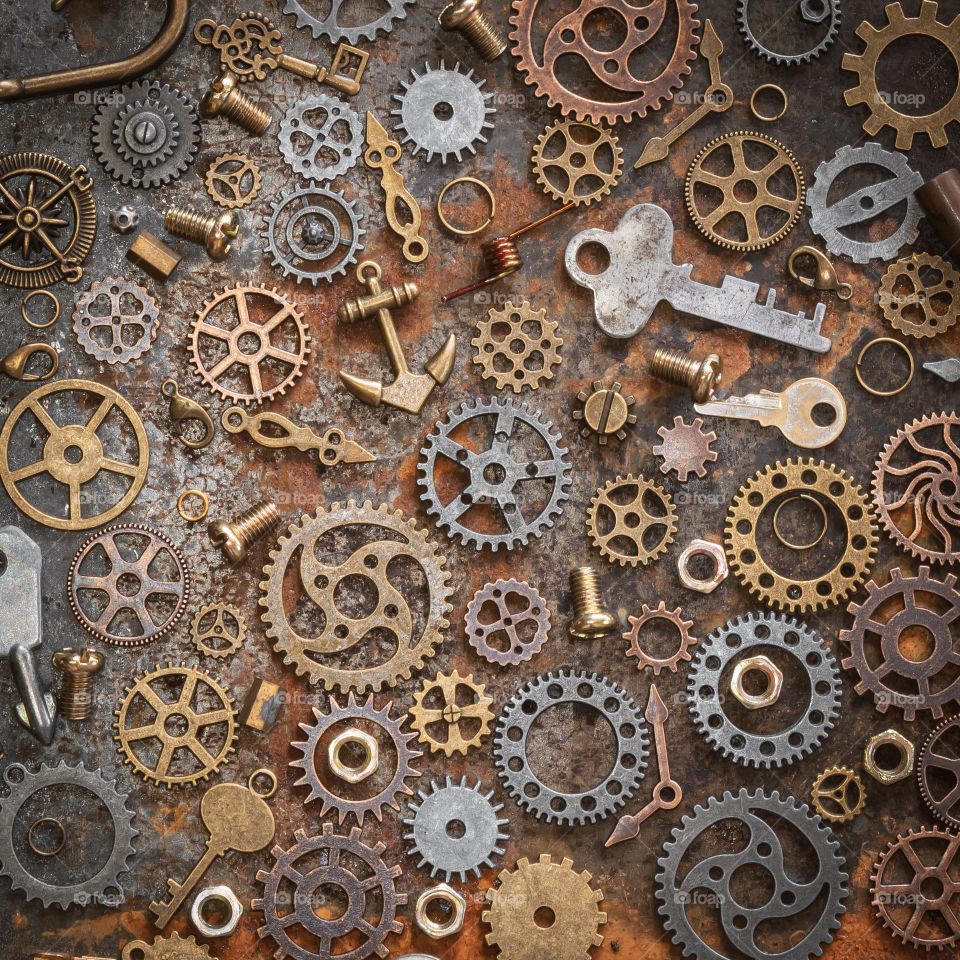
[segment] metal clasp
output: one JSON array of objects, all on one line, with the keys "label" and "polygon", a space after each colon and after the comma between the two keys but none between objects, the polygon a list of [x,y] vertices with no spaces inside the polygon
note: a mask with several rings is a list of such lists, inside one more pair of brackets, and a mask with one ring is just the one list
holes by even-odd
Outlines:
[{"label": "metal clasp", "polygon": [[[53,347],[45,343],[26,343],[15,349],[0,362],[0,368],[7,376],[21,381],[30,382],[46,380],[54,376],[58,369],[59,363],[59,355]],[[26,373],[26,368],[30,360],[36,354],[44,354],[49,360],[49,368],[38,374]]]},{"label": "metal clasp", "polygon": [[[211,416],[206,407],[180,394],[177,382],[169,377],[161,383],[161,392],[169,401],[169,415],[174,424],[174,428],[171,432],[186,446],[191,449],[201,449],[210,444],[214,435],[214,424]],[[180,426],[182,422],[191,420],[200,422],[204,428],[204,433],[199,439],[195,440],[185,437],[181,431]]]},{"label": "metal clasp", "polygon": [[[791,278],[806,286],[819,291],[830,291],[835,292],[839,299],[846,301],[852,297],[853,289],[850,284],[840,282],[834,266],[828,257],[818,249],[812,246],[800,246],[791,253],[787,262],[787,272]],[[796,262],[803,258],[810,258],[814,260],[816,265],[816,271],[813,277],[801,275],[796,268]]]}]

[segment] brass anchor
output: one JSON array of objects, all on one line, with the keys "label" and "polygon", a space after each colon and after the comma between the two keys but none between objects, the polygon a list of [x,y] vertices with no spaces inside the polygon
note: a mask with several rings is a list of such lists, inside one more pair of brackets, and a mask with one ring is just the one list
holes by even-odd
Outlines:
[{"label": "brass anchor", "polygon": [[380,285],[381,269],[374,261],[364,261],[357,266],[357,280],[367,289],[367,294],[344,302],[337,311],[340,321],[352,323],[375,316],[395,377],[393,382],[385,386],[381,382],[356,376],[340,371],[340,377],[347,389],[360,400],[373,406],[378,406],[382,403],[413,413],[418,413],[435,386],[445,383],[451,375],[455,361],[456,339],[452,334],[425,365],[426,373],[416,374],[411,372],[406,362],[390,310],[413,302],[419,293],[416,283],[408,282],[384,290]]},{"label": "brass anchor", "polygon": [[[171,433],[190,449],[202,449],[209,445],[214,435],[214,424],[211,416],[206,407],[180,394],[177,382],[169,377],[161,383],[161,392],[169,401],[169,416],[174,425]],[[197,440],[190,439],[182,434],[181,423],[192,420],[201,423],[204,429],[203,435]]]}]

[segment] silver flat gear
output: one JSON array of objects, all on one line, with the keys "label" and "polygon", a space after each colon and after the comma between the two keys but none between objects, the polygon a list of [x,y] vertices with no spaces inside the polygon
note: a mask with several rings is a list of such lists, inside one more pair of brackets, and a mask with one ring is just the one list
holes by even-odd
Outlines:
[{"label": "silver flat gear", "polygon": [[[833,158],[820,164],[807,194],[807,202],[811,212],[809,222],[811,230],[823,239],[830,253],[836,256],[848,256],[856,263],[864,264],[874,259],[889,261],[895,259],[903,246],[911,244],[917,239],[922,211],[913,193],[923,184],[923,177],[911,168],[904,154],[885,150],[878,143],[868,142],[859,147],[842,146]],[[893,176],[881,182],[864,187],[828,206],[827,201],[831,187],[840,174],[853,167],[864,165],[882,167]],[[883,240],[855,240],[844,234],[841,230],[871,221],[904,203],[906,208],[898,228]]]},{"label": "silver flat gear", "polygon": [[[343,41],[355,45],[361,40],[373,40],[379,32],[387,34],[392,31],[396,21],[405,19],[407,15],[406,6],[415,0],[384,0],[388,8],[382,15],[362,24],[349,26],[338,23],[340,12],[352,0],[331,0],[329,12],[322,20],[306,9],[307,4],[299,0],[285,0],[283,14],[295,16],[297,27],[309,29],[316,40],[325,37],[335,44]],[[322,9],[327,5],[319,0],[306,0],[310,4],[315,4]],[[381,8],[384,3],[378,3],[376,8]]]},{"label": "silver flat gear", "polygon": [[[504,805],[492,802],[493,790],[483,792],[480,780],[470,787],[465,775],[455,784],[449,775],[443,786],[431,781],[429,792],[418,789],[419,802],[409,801],[408,815],[402,820],[409,831],[403,836],[410,844],[407,855],[419,858],[418,867],[429,866],[431,878],[441,873],[448,883],[456,875],[464,883],[469,872],[479,878],[483,867],[494,867],[493,857],[505,854],[503,844],[510,838],[503,830],[510,821],[498,816]],[[454,823],[460,824],[452,833]]]},{"label": "silver flat gear", "polygon": [[93,118],[91,131],[94,153],[110,175],[127,185],[142,188],[156,188],[179,178],[194,161],[200,145],[201,132],[197,109],[193,101],[177,88],[157,81],[140,81],[123,87],[99,106]]},{"label": "silver flat gear", "polygon": [[[360,115],[340,99],[323,93],[315,93],[295,104],[286,112],[280,126],[279,143],[281,153],[288,166],[296,173],[311,181],[320,182],[329,181],[345,173],[355,165],[363,152],[364,130]],[[337,157],[332,162],[328,159],[332,153]]]},{"label": "silver flat gear", "polygon": [[[477,550],[487,545],[495,552],[502,546],[509,550],[528,543],[530,537],[541,537],[545,529],[552,527],[569,495],[570,467],[564,458],[567,452],[550,423],[521,403],[497,398],[462,404],[443,421],[437,423],[421,449],[417,484],[423,488],[420,496],[427,508],[427,512],[450,537],[459,537],[465,545],[474,544]],[[457,465],[469,474],[469,482],[446,504],[442,503],[435,482],[435,470],[439,455]],[[450,438],[459,426],[482,417],[496,417],[494,428],[487,450],[472,450]],[[460,519],[475,505],[496,505],[509,531],[502,533],[485,533],[466,526]],[[535,459],[516,459],[509,449],[517,423],[536,434],[545,450],[545,456]],[[529,481],[546,481],[550,486],[550,493],[534,518],[528,520],[523,514],[518,496],[522,486]]]},{"label": "silver flat gear", "polygon": [[[778,614],[763,612],[749,614],[730,621],[706,637],[696,649],[688,674],[688,707],[698,730],[708,743],[729,759],[749,767],[765,768],[785,766],[806,757],[824,741],[839,714],[841,689],[839,670],[831,652],[816,632],[800,622]],[[807,697],[806,705],[792,723],[776,731],[752,732],[736,724],[725,709],[724,702],[730,702],[727,690],[721,690],[721,678],[733,660],[760,647],[772,647],[795,658],[799,669],[806,673],[808,690],[796,693],[798,700]]]},{"label": "silver flat gear", "polygon": [[343,192],[317,187],[309,187],[285,194],[273,202],[262,236],[274,266],[279,267],[284,276],[291,276],[298,282],[308,282],[315,286],[320,279],[331,283],[337,275],[345,275],[348,266],[356,262],[358,252],[363,249],[362,237],[365,233],[354,201],[347,199]]},{"label": "silver flat gear", "polygon": [[[821,818],[793,798],[742,789],[735,795],[727,791],[721,800],[712,796],[705,805],[699,805],[674,828],[659,860],[655,893],[665,929],[684,956],[700,960],[726,960],[730,957],[749,957],[761,960],[804,960],[821,955],[823,946],[831,942],[844,912],[848,878],[836,838]],[[780,818],[801,834],[818,860],[815,876],[803,883],[785,863],[786,853],[772,819]],[[744,904],[735,897],[731,877],[745,865],[761,870],[773,889],[761,905]],[[793,916],[802,927],[795,938],[777,934],[785,948],[773,954],[756,942],[758,929],[770,933],[769,921],[775,921],[780,932]],[[732,950],[723,954],[713,946],[717,939],[713,933],[718,921]],[[696,919],[705,915],[703,904],[709,904],[709,940],[699,934]],[[729,843],[730,852],[707,853],[723,842],[724,833],[737,839]],[[691,864],[690,849],[698,845],[702,859]],[[734,822],[746,829],[747,839],[742,839],[742,829],[734,829]],[[696,841],[709,832],[709,841]],[[810,915],[819,903],[819,915]]]},{"label": "silver flat gear", "polygon": [[[119,882],[119,876],[129,870],[128,862],[135,852],[133,841],[139,832],[133,827],[133,813],[126,805],[127,795],[117,791],[115,781],[107,780],[99,770],[89,770],[81,764],[71,766],[62,761],[55,766],[41,765],[35,774],[19,763],[11,764],[4,769],[2,777],[10,793],[0,801],[0,874],[10,879],[13,890],[22,890],[27,900],[41,900],[45,908],[55,904],[64,910],[74,905],[94,904],[115,905],[123,901],[123,892]],[[22,863],[16,852],[17,846],[14,836],[18,814],[29,799],[39,791],[52,791],[66,787],[75,787],[92,794],[109,813],[112,820],[113,839],[110,854],[92,876],[64,885],[52,884],[33,876]],[[96,805],[85,803],[78,820],[96,815]]]},{"label": "silver flat gear", "polygon": [[779,66],[794,66],[808,63],[818,58],[832,46],[839,33],[841,22],[840,0],[824,0],[825,11],[823,16],[815,19],[807,16],[803,11],[805,6],[800,3],[800,14],[808,23],[826,23],[826,32],[822,39],[813,47],[799,54],[781,54],[770,49],[756,36],[749,23],[749,0],[738,0],[737,9],[737,20],[740,31],[749,46],[763,59]]},{"label": "silver flat gear", "polygon": [[77,297],[72,319],[73,329],[81,346],[91,357],[109,364],[124,363],[137,359],[149,350],[157,336],[159,311],[156,303],[147,290],[134,282],[118,277],[106,277],[91,284],[90,289]]},{"label": "silver flat gear", "polygon": [[[495,762],[505,786],[520,806],[541,820],[569,825],[600,821],[614,812],[631,798],[641,782],[646,764],[648,736],[643,716],[631,697],[617,684],[597,674],[583,671],[562,670],[541,675],[525,683],[508,702],[498,723],[494,741]],[[563,792],[546,785],[531,769],[527,753],[527,738],[535,722],[552,707],[560,704],[570,704],[596,712],[611,726],[616,742],[616,758],[603,780],[591,789],[580,792]]]},{"label": "silver flat gear", "polygon": [[493,123],[488,119],[495,111],[492,92],[483,92],[484,80],[475,78],[472,69],[461,72],[459,61],[449,70],[442,59],[437,68],[425,61],[422,74],[411,68],[411,80],[401,80],[403,92],[392,97],[399,104],[390,111],[396,119],[394,130],[403,135],[402,144],[413,143],[413,156],[423,151],[429,163],[436,155],[444,165],[452,154],[461,162],[464,152],[475,153],[475,143],[487,141],[484,131],[493,129]]}]

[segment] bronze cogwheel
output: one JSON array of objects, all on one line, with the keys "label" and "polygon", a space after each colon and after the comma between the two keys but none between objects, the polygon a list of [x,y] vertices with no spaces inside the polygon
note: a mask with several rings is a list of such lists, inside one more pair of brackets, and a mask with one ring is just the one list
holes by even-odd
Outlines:
[{"label": "bronze cogwheel", "polygon": [[149,350],[157,336],[159,311],[156,302],[142,286],[125,278],[109,276],[92,284],[88,290],[77,297],[72,318],[72,326],[81,347],[96,360],[110,364],[124,363],[137,359]]},{"label": "bronze cogwheel", "polygon": [[587,206],[609,193],[618,182],[622,171],[622,152],[617,137],[602,126],[573,120],[557,120],[540,135],[532,155],[532,166],[538,182],[546,194],[564,204],[572,202],[577,206]]},{"label": "bronze cogwheel", "polygon": [[[629,645],[625,656],[637,658],[637,669],[650,668],[657,677],[664,668],[676,673],[681,662],[690,660],[692,655],[690,649],[698,641],[689,633],[694,621],[684,620],[681,609],[668,610],[662,599],[656,608],[650,608],[646,603],[642,604],[640,617],[629,615],[630,630],[622,635]],[[656,658],[643,649],[639,638],[644,626],[655,620],[666,621],[673,624],[679,636],[679,640],[676,652],[668,657]]]},{"label": "bronze cogwheel", "polygon": [[414,696],[414,702],[410,709],[411,725],[418,735],[419,741],[429,745],[431,753],[443,752],[448,759],[455,753],[466,755],[472,747],[478,747],[490,731],[490,724],[494,717],[491,708],[493,699],[486,695],[484,684],[475,682],[472,673],[462,677],[455,668],[450,674],[438,673],[434,680],[425,680]]},{"label": "bronze cogwheel", "polygon": [[216,659],[230,657],[241,649],[245,641],[247,630],[243,614],[235,607],[226,603],[219,602],[204,605],[197,611],[191,622],[191,640],[200,654]]},{"label": "bronze cogwheel", "polygon": [[493,379],[498,389],[510,388],[517,395],[526,387],[533,391],[538,389],[543,382],[554,378],[554,369],[561,361],[559,350],[564,340],[557,334],[558,322],[546,318],[545,307],[535,311],[527,300],[516,306],[509,300],[499,309],[495,307],[489,310],[488,319],[478,321],[477,334],[470,343],[475,349],[474,363],[480,367],[482,379]]},{"label": "bronze cogwheel", "polygon": [[229,209],[245,208],[256,199],[262,187],[262,177],[259,167],[250,157],[242,153],[226,153],[215,158],[206,171],[204,182],[207,193],[215,203]]},{"label": "bronze cogwheel", "polygon": [[671,497],[662,487],[641,475],[628,475],[617,477],[598,490],[587,511],[587,529],[591,540],[608,562],[635,567],[639,564],[645,566],[662,555],[673,541],[677,523],[676,509]]},{"label": "bronze cogwheel", "polygon": [[676,416],[673,427],[660,426],[657,432],[662,442],[651,449],[654,455],[662,458],[663,462],[660,466],[660,472],[666,476],[672,471],[676,473],[678,482],[686,484],[692,472],[699,478],[703,478],[707,474],[706,464],[714,462],[718,459],[718,453],[711,448],[717,437],[713,431],[705,431],[703,420],[698,417],[688,424],[681,417]]},{"label": "bronze cogwheel", "polygon": [[866,791],[862,780],[854,770],[845,766],[831,766],[820,772],[811,787],[811,803],[817,813],[824,819],[832,823],[842,823],[849,822],[863,810],[866,802]]},{"label": "bronze cogwheel", "polygon": [[541,649],[549,634],[551,615],[546,603],[536,590],[524,581],[499,579],[486,585],[475,593],[466,610],[465,628],[468,641],[477,654],[489,662],[504,666],[512,665],[529,660]]},{"label": "bronze cogwheel", "polygon": [[960,829],[960,714],[947,719],[931,732],[923,746],[918,765],[918,779],[923,797],[933,814],[955,830]]},{"label": "bronze cogwheel", "polygon": [[[874,560],[877,548],[877,526],[873,508],[859,487],[842,469],[811,459],[792,460],[765,467],[744,484],[735,496],[729,509],[724,533],[725,549],[730,567],[749,591],[760,601],[777,609],[795,613],[816,611],[844,601],[863,583]],[[812,578],[802,580],[777,572],[762,555],[756,534],[761,515],[777,501],[801,494],[808,495],[835,509],[845,525],[845,545],[842,554],[830,569]]]},{"label": "bronze cogwheel", "polygon": [[121,960],[211,960],[208,945],[198,943],[192,935],[182,938],[178,933],[174,932],[168,936],[157,936],[151,944],[141,940],[133,940],[125,944],[121,953]]},{"label": "bronze cogwheel", "polygon": [[899,332],[919,339],[937,336],[953,327],[960,318],[960,273],[942,257],[923,253],[915,253],[897,261],[885,271],[877,298],[885,319]]}]

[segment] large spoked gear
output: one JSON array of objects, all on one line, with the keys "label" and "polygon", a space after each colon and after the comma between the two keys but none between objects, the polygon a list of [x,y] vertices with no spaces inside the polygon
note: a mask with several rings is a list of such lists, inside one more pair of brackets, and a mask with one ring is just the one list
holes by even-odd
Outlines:
[{"label": "large spoked gear", "polygon": [[135,282],[119,277],[106,277],[91,284],[91,288],[77,298],[72,319],[73,329],[82,348],[96,360],[110,364],[124,363],[137,359],[149,350],[157,336],[159,311],[156,303],[148,291]]},{"label": "large spoked gear", "polygon": [[960,715],[955,715],[944,721],[932,731],[923,746],[917,766],[918,780],[924,800],[933,814],[954,830],[960,830]]},{"label": "large spoked gear", "polygon": [[[712,747],[728,758],[747,767],[765,768],[786,766],[808,756],[823,743],[839,714],[841,686],[839,671],[832,653],[816,632],[798,621],[768,612],[749,614],[730,621],[704,639],[694,655],[688,678],[688,707],[698,730]],[[806,674],[807,689],[794,692],[791,699],[794,705],[806,699],[797,716],[774,731],[765,723],[756,725],[757,730],[748,730],[733,719],[725,705],[732,702],[728,690],[721,690],[721,678],[731,665],[747,656],[758,655],[763,647],[794,659],[796,668]]]},{"label": "large spoked gear", "polygon": [[[326,38],[335,44],[344,41],[354,46],[361,40],[374,40],[378,33],[390,34],[397,20],[405,19],[407,15],[406,6],[415,0],[384,0],[388,9],[378,16],[372,17],[364,23],[341,24],[340,19],[341,10],[350,4],[350,0],[331,0],[329,11],[320,19],[306,8],[314,3],[322,10],[327,5],[316,0],[285,0],[282,13],[296,17],[297,27],[309,29],[315,39]],[[377,3],[374,8],[382,9],[384,3]]]},{"label": "large spoked gear", "polygon": [[458,61],[449,70],[441,58],[437,68],[425,61],[422,74],[411,68],[411,80],[401,80],[402,93],[392,95],[398,105],[389,111],[396,120],[394,130],[403,135],[402,144],[412,143],[414,157],[423,150],[429,163],[436,155],[443,165],[452,154],[460,162],[465,151],[474,155],[476,142],[487,143],[484,131],[494,129],[489,118],[497,109],[492,105],[493,93],[482,90],[486,81],[474,77],[472,68],[462,72]]},{"label": "large spoked gear", "polygon": [[[107,780],[99,770],[90,770],[79,764],[72,766],[62,761],[55,766],[41,765],[35,774],[19,763],[10,764],[3,770],[2,778],[10,793],[0,800],[0,874],[10,880],[12,890],[22,890],[27,900],[40,900],[45,908],[56,905],[63,909],[91,904],[114,905],[123,902],[123,892],[118,878],[129,869],[128,861],[135,853],[133,842],[138,833],[133,824],[134,814],[126,805],[127,795],[118,792],[115,781]],[[72,843],[82,843],[85,832],[92,829],[92,822],[97,813],[97,805],[90,799],[91,795],[111,815],[113,839],[109,854],[98,867],[91,867],[89,876],[62,885],[33,875],[16,851],[27,847],[26,831],[32,819],[18,823],[18,815],[34,795],[43,790],[55,796],[42,807],[52,813],[59,794],[72,787],[87,794],[76,808],[80,822],[72,825],[81,829],[65,836]],[[89,858],[83,858],[80,862],[89,864]]]},{"label": "large spoked gear", "polygon": [[920,339],[934,337],[952,328],[960,318],[960,272],[943,257],[922,253],[915,253],[892,264],[883,275],[878,301],[885,319],[899,332]]},{"label": "large spoked gear", "polygon": [[[630,799],[640,784],[646,764],[648,737],[643,715],[629,695],[617,684],[597,674],[580,671],[562,670],[537,677],[524,684],[508,702],[498,723],[494,741],[495,763],[505,786],[519,805],[540,820],[570,825],[598,822],[613,813]],[[596,714],[611,727],[616,741],[616,758],[604,779],[590,790],[563,792],[544,783],[531,768],[527,752],[527,738],[535,722],[553,706],[570,703],[584,710],[584,715]]]},{"label": "large spoked gear", "polygon": [[93,119],[91,135],[95,154],[110,175],[127,185],[147,189],[164,185],[180,177],[193,162],[199,148],[201,131],[196,107],[192,100],[175,87],[156,81],[139,81],[123,87],[100,105]]},{"label": "large spoked gear", "polygon": [[[362,120],[358,113],[337,97],[321,93],[314,93],[290,107],[283,118],[279,133],[279,143],[282,156],[289,167],[306,179],[317,182],[329,181],[345,173],[355,165],[363,151],[364,134]],[[336,159],[329,159],[332,153]]]},{"label": "large spoked gear", "polygon": [[[712,796],[705,805],[697,805],[673,831],[658,862],[655,891],[665,928],[684,955],[700,960],[727,960],[728,955],[712,947],[715,938],[697,925],[697,904],[716,904],[709,918],[717,919],[732,949],[730,957],[776,957],[780,960],[803,960],[820,955],[839,927],[848,890],[844,862],[831,829],[804,804],[775,792],[769,795],[760,790],[752,794],[744,788],[735,795],[727,791],[721,800]],[[818,861],[814,877],[795,880],[795,871],[787,869],[785,848],[772,819],[781,820],[799,832]],[[735,897],[731,879],[742,867],[756,867],[772,882],[773,890],[760,906],[742,903]],[[774,954],[757,940],[770,933],[769,920],[776,917],[776,936],[785,947]],[[681,864],[689,864],[688,851],[694,847],[711,852],[681,874]],[[785,933],[791,917],[797,917],[800,928],[794,938]],[[741,824],[748,838],[744,842],[741,829],[733,829],[733,823]],[[712,852],[725,846],[730,852]]]},{"label": "large spoked gear", "polygon": [[538,182],[546,194],[562,203],[572,202],[578,206],[587,206],[610,193],[619,180],[622,170],[622,152],[618,138],[603,126],[569,120],[557,120],[540,135],[532,155],[532,166]]},{"label": "large spoked gear", "polygon": [[838,36],[841,23],[841,0],[823,0],[823,4],[827,9],[826,14],[822,19],[817,21],[826,32],[816,45],[798,54],[785,54],[770,49],[756,35],[749,22],[749,0],[738,0],[737,9],[737,20],[740,31],[747,43],[757,54],[768,62],[781,66],[793,66],[809,63],[818,58],[832,46]]},{"label": "large spoked gear", "polygon": [[676,508],[670,495],[658,484],[642,476],[629,474],[610,481],[597,491],[587,511],[587,530],[592,543],[609,562],[635,567],[639,564],[645,566],[662,555],[673,541],[677,523]]},{"label": "large spoked gear", "polygon": [[[421,499],[426,505],[427,512],[450,537],[457,537],[466,545],[472,544],[479,550],[486,545],[496,552],[501,546],[508,550],[528,543],[531,537],[541,537],[545,529],[552,528],[568,496],[571,469],[565,458],[567,451],[549,422],[523,404],[512,401],[491,398],[462,404],[428,435],[420,452],[418,485],[422,488]],[[499,533],[488,533],[467,526],[464,516],[475,506],[496,507],[506,531]],[[469,480],[445,504],[441,499],[437,484],[439,467],[455,465],[468,472]],[[476,429],[481,418],[496,418],[484,447],[478,440],[476,449],[452,438],[452,434],[466,424]],[[511,454],[511,443],[517,444],[516,428],[521,424],[525,434],[535,434],[541,455]],[[536,515],[528,519],[524,514],[520,494],[525,486],[539,484],[544,498],[535,504]]]}]

